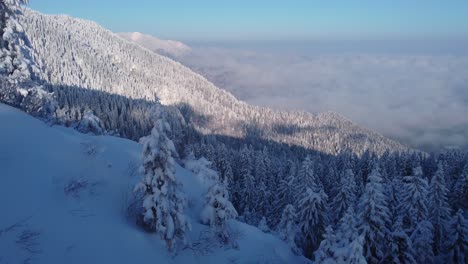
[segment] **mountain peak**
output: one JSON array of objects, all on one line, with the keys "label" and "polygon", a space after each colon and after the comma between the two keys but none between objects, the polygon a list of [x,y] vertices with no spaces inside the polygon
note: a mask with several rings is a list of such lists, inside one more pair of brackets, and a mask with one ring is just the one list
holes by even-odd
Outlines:
[{"label": "mountain peak", "polygon": [[131,41],[141,46],[159,54],[164,55],[171,57],[178,57],[187,54],[191,52],[191,48],[187,45],[181,42],[172,40],[165,40],[146,34],[139,32],[122,32],[116,34],[129,41]]}]

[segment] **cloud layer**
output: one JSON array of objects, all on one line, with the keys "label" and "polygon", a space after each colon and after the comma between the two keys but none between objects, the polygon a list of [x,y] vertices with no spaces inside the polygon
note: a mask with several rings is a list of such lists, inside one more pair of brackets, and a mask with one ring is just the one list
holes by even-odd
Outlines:
[{"label": "cloud layer", "polygon": [[238,49],[212,48],[195,48],[189,56],[178,59],[204,75],[220,87],[230,91],[239,98],[251,103],[281,109],[305,110],[310,112],[335,111],[350,118],[358,123],[378,131],[385,135],[415,147],[427,150],[435,150],[449,146],[458,146],[464,148],[468,146],[468,56],[464,55],[450,56],[440,55],[404,55],[394,54],[388,55],[364,53],[356,54],[337,53],[309,54],[302,51],[293,52],[251,51]]}]

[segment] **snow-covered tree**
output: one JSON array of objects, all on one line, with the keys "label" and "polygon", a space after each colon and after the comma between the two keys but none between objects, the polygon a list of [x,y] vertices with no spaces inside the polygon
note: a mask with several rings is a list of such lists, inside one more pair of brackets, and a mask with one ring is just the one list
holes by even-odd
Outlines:
[{"label": "snow-covered tree", "polygon": [[357,188],[354,174],[351,169],[347,169],[341,177],[340,182],[337,189],[337,193],[333,199],[331,207],[334,214],[334,218],[335,222],[342,218],[348,208],[355,205],[357,199],[356,194]]},{"label": "snow-covered tree", "polygon": [[287,204],[282,212],[281,219],[277,227],[277,231],[281,239],[287,242],[287,243],[295,253],[299,253],[295,240],[296,239],[297,227],[296,223],[297,219],[296,211],[292,204]]},{"label": "snow-covered tree", "polygon": [[428,218],[428,211],[426,203],[427,201],[427,196],[429,187],[427,181],[423,176],[422,168],[419,166],[413,169],[413,175],[403,177],[403,188],[401,200],[401,205],[405,213],[404,223],[405,227],[410,228],[410,230],[414,230],[419,222],[420,222]]},{"label": "snow-covered tree", "polygon": [[468,259],[468,221],[464,217],[463,212],[460,208],[451,220],[449,224],[449,232],[446,243],[447,257],[447,263],[451,263],[462,264],[467,263]]},{"label": "snow-covered tree", "polygon": [[190,229],[190,225],[186,218],[184,211],[186,203],[183,193],[181,189],[182,185],[177,178],[175,174],[175,162],[174,157],[177,156],[173,142],[166,136],[166,132],[171,130],[168,124],[163,118],[159,118],[155,123],[150,135],[141,139],[141,143],[143,147],[141,172],[143,176],[142,180],[135,186],[135,191],[142,192],[142,206],[143,212],[139,222],[150,232],[156,232],[166,244],[170,251],[176,250],[178,242],[186,243],[186,232]]},{"label": "snow-covered tree", "polygon": [[456,181],[454,185],[452,197],[451,202],[452,200],[452,203],[456,209],[468,210],[468,162],[467,162],[462,171],[460,175]]},{"label": "snow-covered tree", "polygon": [[256,189],[254,176],[252,174],[252,167],[250,161],[250,149],[244,148],[241,152],[240,182],[239,197],[240,207],[245,222],[250,223],[255,222],[255,213],[254,213],[256,205],[254,203]]},{"label": "snow-covered tree", "polygon": [[373,263],[381,261],[385,255],[386,251],[386,238],[389,232],[387,226],[389,223],[389,212],[387,198],[384,193],[382,182],[382,177],[379,171],[378,166],[374,165],[374,168],[367,178],[368,181],[366,185],[359,204],[359,211],[361,223],[360,229],[361,229],[364,236],[364,253],[368,262]]},{"label": "snow-covered tree", "polygon": [[389,241],[389,246],[388,244],[389,251],[385,260],[383,263],[392,263],[401,264],[416,263],[414,251],[412,245],[411,240],[403,229],[402,222],[401,218],[395,221],[392,226],[388,241]]},{"label": "snow-covered tree", "polygon": [[98,117],[94,115],[92,111],[87,111],[81,120],[78,124],[76,129],[81,132],[84,133],[92,133],[98,135],[104,134],[106,132],[104,131],[102,122]]},{"label": "snow-covered tree", "polygon": [[411,235],[410,238],[412,242],[412,246],[414,251],[414,257],[417,263],[425,263],[429,264],[434,263],[433,240],[433,226],[429,220],[420,221]]},{"label": "snow-covered tree", "polygon": [[217,183],[212,186],[209,190],[206,196],[206,204],[202,212],[201,219],[203,224],[209,224],[221,242],[226,243],[229,241],[229,233],[227,232],[226,225],[227,221],[236,217],[237,217],[237,213],[231,202],[229,200],[229,194],[225,185],[227,182],[223,184]]},{"label": "snow-covered tree", "polygon": [[0,2],[0,28],[1,32],[0,45],[0,74],[8,76],[8,80],[12,83],[20,83],[29,80],[31,77],[29,66],[30,62],[24,57],[24,39],[23,28],[19,22],[18,17],[21,13],[21,5],[29,3],[27,0],[4,0]]},{"label": "snow-covered tree", "polygon": [[280,178],[277,189],[277,193],[272,195],[274,195],[274,199],[272,203],[273,211],[273,216],[278,219],[272,221],[275,225],[280,219],[283,211],[288,204],[294,204],[294,199],[298,193],[295,192],[296,186],[295,164],[290,160],[288,162],[288,167],[286,171],[284,176]]},{"label": "snow-covered tree", "polygon": [[364,242],[364,238],[362,235],[358,235],[349,245],[348,256],[345,261],[345,262],[342,263],[357,264],[366,264],[367,262],[364,256],[364,251],[363,246]]},{"label": "snow-covered tree", "polygon": [[27,45],[28,41],[24,33],[20,20],[23,15],[23,10],[22,5],[27,4],[28,0],[4,0],[0,2],[0,101],[20,108],[27,112],[40,117],[48,118],[55,109],[56,105],[55,101],[50,93],[46,92],[36,79],[35,75],[41,73],[33,60],[31,62],[31,48]]},{"label": "snow-covered tree", "polygon": [[297,195],[299,195],[295,198],[298,199],[301,195],[308,188],[309,188],[315,191],[318,191],[318,178],[315,173],[314,170],[314,164],[310,156],[307,156],[302,163],[302,164],[297,174],[297,179],[296,183],[298,192]]},{"label": "snow-covered tree", "polygon": [[315,261],[318,263],[354,263],[356,264],[367,263],[363,251],[364,237],[358,234],[356,216],[352,207],[349,207],[345,214],[340,221],[339,227],[334,232],[331,226],[328,226],[325,232],[324,238],[320,244],[319,248],[315,253]]},{"label": "snow-covered tree", "polygon": [[319,247],[314,253],[315,262],[318,263],[325,263],[329,264],[334,263],[338,263],[337,256],[335,256],[336,252],[337,240],[337,238],[333,229],[331,225],[330,225],[326,227],[325,232],[323,236],[323,240],[320,243]]},{"label": "snow-covered tree", "polygon": [[303,249],[305,256],[311,257],[314,250],[318,247],[323,234],[328,224],[327,197],[323,190],[314,191],[308,187],[298,202],[299,213],[298,216],[301,246]]},{"label": "snow-covered tree", "polygon": [[432,223],[434,230],[434,254],[439,255],[439,252],[442,250],[443,242],[446,238],[447,230],[447,225],[451,217],[451,211],[450,207],[448,203],[448,189],[445,183],[445,177],[444,173],[443,164],[439,162],[437,170],[431,180],[430,186],[429,199],[429,209],[430,219]]}]

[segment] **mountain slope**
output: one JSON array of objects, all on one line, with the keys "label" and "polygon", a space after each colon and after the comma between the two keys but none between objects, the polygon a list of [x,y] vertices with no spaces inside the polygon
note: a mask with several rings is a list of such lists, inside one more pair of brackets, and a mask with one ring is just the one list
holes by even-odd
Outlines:
[{"label": "mountain slope", "polygon": [[315,115],[303,112],[276,111],[266,108],[252,106],[238,100],[229,93],[218,88],[204,78],[183,65],[123,39],[93,22],[73,18],[66,16],[55,16],[45,15],[26,9],[23,23],[28,37],[35,52],[33,56],[43,72],[45,81],[53,84],[73,86],[89,89],[93,89],[134,98],[152,100],[159,98],[164,105],[188,106],[202,121],[193,121],[199,131],[205,134],[213,134],[237,137],[255,136],[264,139],[301,146],[330,154],[334,154],[350,149],[359,155],[367,150],[377,153],[382,153],[387,149],[395,151],[405,151],[406,147],[370,130],[362,128],[349,120],[334,113],[326,113]]},{"label": "mountain slope", "polygon": [[[0,104],[0,123],[9,125],[0,130],[0,181],[0,210],[5,213],[0,218],[0,262],[5,263],[24,263],[28,258],[31,263],[155,263],[206,263],[210,262],[223,263],[245,263],[249,261],[271,263],[300,263],[305,262],[304,258],[293,256],[288,246],[273,236],[262,232],[255,228],[235,221],[230,221],[230,227],[237,235],[238,249],[226,249],[208,244],[210,251],[202,254],[196,250],[184,250],[175,257],[170,256],[162,243],[156,235],[147,234],[125,218],[126,200],[139,176],[133,170],[140,157],[140,145],[132,141],[114,137],[85,135],[61,126],[51,127],[16,109]],[[191,242],[200,242],[200,238],[208,228],[198,223],[201,203],[204,201],[201,183],[195,176],[182,168],[177,167],[177,177],[184,183],[184,190],[190,202],[187,214],[191,219],[193,229],[190,233]]]},{"label": "mountain slope", "polygon": [[191,48],[183,43],[178,41],[170,40],[164,40],[154,37],[150,35],[143,34],[139,32],[121,32],[116,34],[125,39],[136,43],[143,47],[162,55],[166,55],[170,57],[178,57],[186,54],[191,52]]}]

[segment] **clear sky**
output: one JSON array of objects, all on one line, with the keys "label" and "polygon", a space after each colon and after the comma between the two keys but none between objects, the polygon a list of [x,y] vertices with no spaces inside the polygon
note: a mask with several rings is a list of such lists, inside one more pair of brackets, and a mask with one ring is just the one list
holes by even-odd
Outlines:
[{"label": "clear sky", "polygon": [[309,0],[213,0],[86,0],[30,0],[30,7],[41,12],[51,14],[65,14],[93,20],[115,32],[130,31],[138,31],[164,38],[193,41],[206,40],[302,40],[325,39],[359,39],[468,38],[468,0],[352,0],[335,1],[325,0],[321,1]]}]

